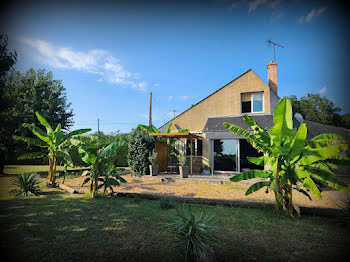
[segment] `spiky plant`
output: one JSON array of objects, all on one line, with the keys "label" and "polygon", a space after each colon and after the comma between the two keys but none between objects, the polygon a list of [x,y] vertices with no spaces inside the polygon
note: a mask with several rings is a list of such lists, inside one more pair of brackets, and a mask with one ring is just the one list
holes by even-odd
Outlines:
[{"label": "spiky plant", "polygon": [[168,224],[174,234],[178,244],[178,248],[183,252],[184,261],[208,261],[212,252],[212,246],[215,242],[213,230],[217,221],[214,216],[208,213],[204,214],[203,211],[200,213],[192,211],[190,207],[186,207],[184,206],[182,210],[178,210],[177,214],[172,223]]},{"label": "spiky plant", "polygon": [[17,188],[9,192],[10,194],[15,196],[16,197],[37,195],[40,191],[39,184],[39,180],[40,176],[36,173],[25,173],[18,175],[14,178],[12,182],[14,182],[11,184]]}]

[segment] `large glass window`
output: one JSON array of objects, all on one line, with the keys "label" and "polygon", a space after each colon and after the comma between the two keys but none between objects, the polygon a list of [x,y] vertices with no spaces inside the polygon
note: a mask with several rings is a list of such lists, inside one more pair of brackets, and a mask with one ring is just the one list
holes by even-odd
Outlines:
[{"label": "large glass window", "polygon": [[214,140],[214,169],[220,171],[237,171],[237,155],[238,141],[236,140],[226,140],[220,139],[222,140]]},{"label": "large glass window", "polygon": [[242,100],[241,109],[242,113],[246,113],[263,112],[263,93],[261,92],[257,93],[242,93],[241,96],[241,102]]}]

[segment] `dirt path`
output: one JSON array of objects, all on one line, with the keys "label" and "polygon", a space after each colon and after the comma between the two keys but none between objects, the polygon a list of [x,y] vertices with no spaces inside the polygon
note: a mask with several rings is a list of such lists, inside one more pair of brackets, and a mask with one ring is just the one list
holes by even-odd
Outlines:
[{"label": "dirt path", "polygon": [[[161,182],[159,177],[136,178],[129,175],[122,175],[128,182],[115,189],[118,192],[143,193],[165,194],[171,196],[179,196],[203,198],[222,199],[234,200],[257,201],[267,203],[274,203],[274,195],[272,191],[266,194],[264,188],[247,196],[246,197],[245,192],[249,186],[230,184],[217,185],[200,182],[194,182],[182,180],[173,182]],[[302,194],[296,191],[293,192],[294,196],[293,197],[294,203],[298,205],[312,207],[318,207],[339,208],[344,203],[340,200],[350,199],[350,194],[328,189],[322,192],[322,200],[315,199],[314,197],[312,201]],[[72,186],[79,190],[79,192],[88,192],[88,185],[81,187],[84,177],[79,177],[77,178],[71,178],[66,180],[65,184]]]}]

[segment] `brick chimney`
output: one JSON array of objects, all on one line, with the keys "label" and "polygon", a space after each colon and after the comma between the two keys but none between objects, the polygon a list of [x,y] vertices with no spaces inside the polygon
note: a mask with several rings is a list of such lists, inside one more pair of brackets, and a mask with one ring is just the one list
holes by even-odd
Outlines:
[{"label": "brick chimney", "polygon": [[276,94],[277,96],[277,62],[271,62],[267,64],[268,74],[268,82],[269,86]]}]

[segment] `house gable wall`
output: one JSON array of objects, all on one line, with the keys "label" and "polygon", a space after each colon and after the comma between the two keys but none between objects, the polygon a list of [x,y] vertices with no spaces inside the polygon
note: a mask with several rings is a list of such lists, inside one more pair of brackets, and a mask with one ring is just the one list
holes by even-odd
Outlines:
[{"label": "house gable wall", "polygon": [[190,132],[197,132],[201,133],[205,125],[208,118],[214,116],[237,115],[241,114],[241,93],[250,92],[264,92],[264,114],[271,112],[270,97],[270,88],[251,70],[247,71],[247,72],[228,84],[189,109],[170,121],[173,122],[172,129],[186,128],[190,129]]}]

